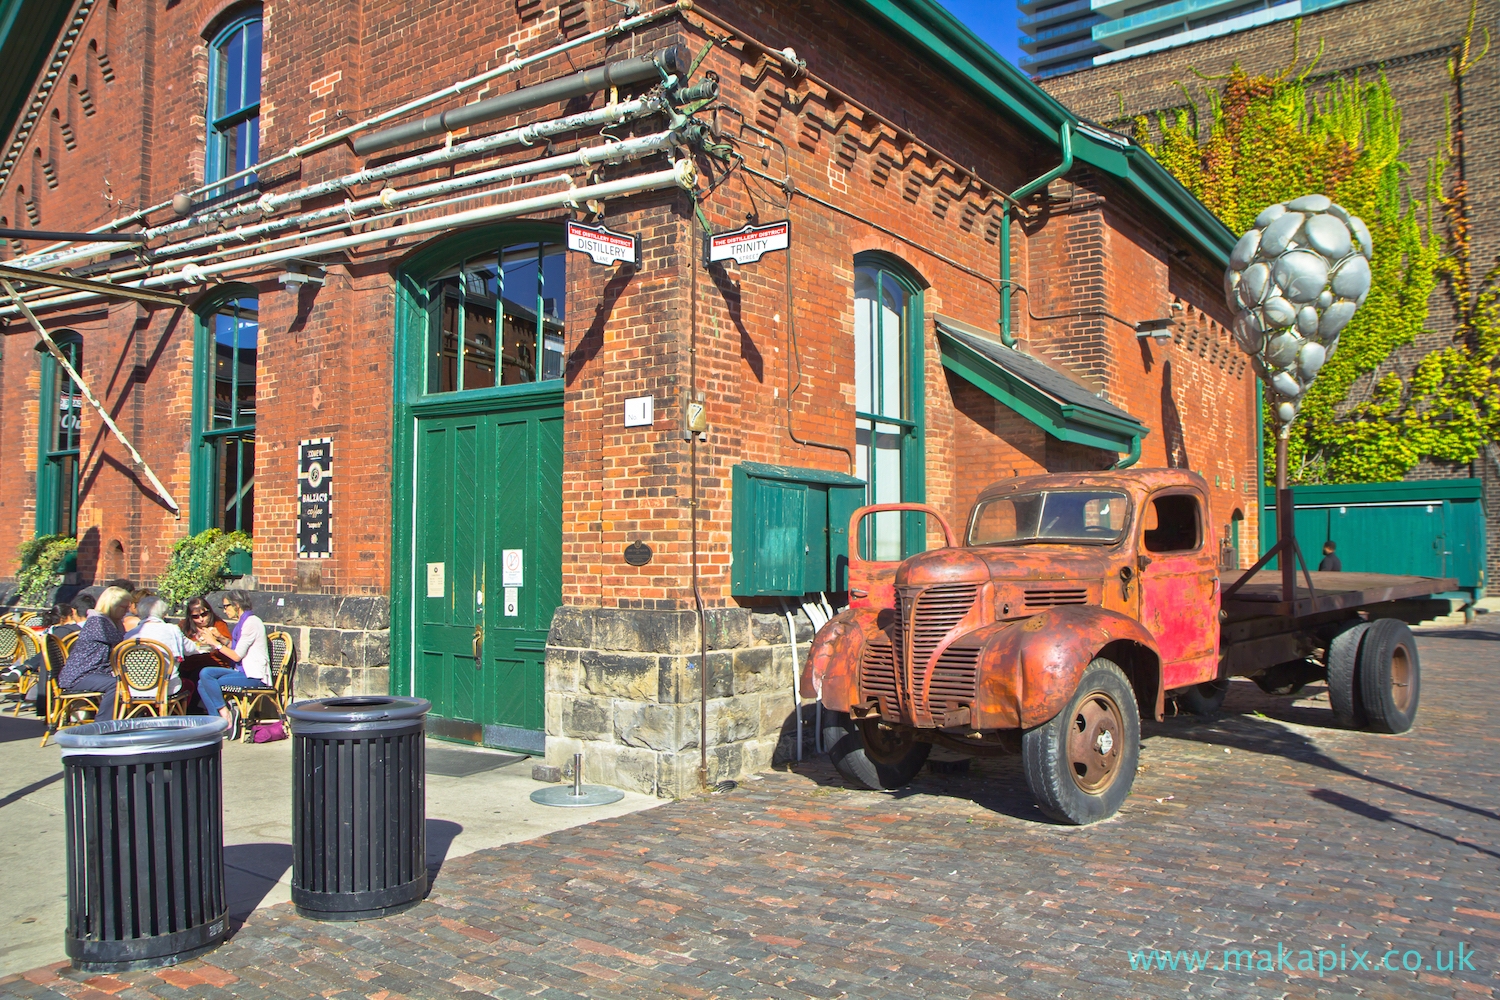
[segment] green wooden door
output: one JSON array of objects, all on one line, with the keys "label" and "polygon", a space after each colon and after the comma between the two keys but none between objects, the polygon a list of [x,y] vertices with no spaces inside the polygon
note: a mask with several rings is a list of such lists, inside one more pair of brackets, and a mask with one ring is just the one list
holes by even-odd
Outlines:
[{"label": "green wooden door", "polygon": [[536,752],[544,748],[543,671],[547,633],[561,593],[561,513],[562,417],[560,405],[551,404],[492,413],[419,416],[417,423],[415,547],[413,573],[415,615],[414,674],[417,695],[433,701],[432,733],[487,745]]}]

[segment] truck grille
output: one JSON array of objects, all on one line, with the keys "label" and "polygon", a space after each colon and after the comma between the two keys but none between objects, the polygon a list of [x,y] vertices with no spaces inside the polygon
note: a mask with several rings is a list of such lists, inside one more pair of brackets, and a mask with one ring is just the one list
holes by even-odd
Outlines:
[{"label": "truck grille", "polygon": [[970,705],[975,697],[977,671],[978,647],[949,646],[940,656],[934,669],[928,693],[929,704],[935,715],[942,714],[945,709],[958,707],[958,703]]},{"label": "truck grille", "polygon": [[909,623],[911,662],[914,673],[920,673],[940,643],[969,611],[977,599],[978,587],[971,585],[941,585],[918,592],[902,593],[902,624]]},{"label": "truck grille", "polygon": [[1087,603],[1087,591],[1081,588],[1073,589],[1052,588],[1027,590],[1025,594],[1027,608],[1052,607],[1062,605],[1081,605]]},{"label": "truck grille", "polygon": [[866,642],[860,666],[860,696],[867,701],[872,698],[878,699],[882,716],[899,717],[895,663],[893,647],[883,639]]}]

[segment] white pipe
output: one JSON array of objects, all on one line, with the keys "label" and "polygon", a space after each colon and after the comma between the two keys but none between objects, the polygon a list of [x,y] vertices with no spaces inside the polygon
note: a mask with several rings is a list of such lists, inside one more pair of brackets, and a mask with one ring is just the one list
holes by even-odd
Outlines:
[{"label": "white pipe", "polygon": [[[654,114],[667,106],[658,99],[643,99],[536,123],[362,170],[294,190],[202,213],[141,231],[141,236],[148,240],[201,226],[222,224],[240,216],[258,212],[268,216],[287,205],[513,145],[529,145],[553,136],[601,125],[621,123]],[[37,270],[61,266],[119,251],[119,245],[93,243],[62,252],[38,253],[16,258],[11,264]]]},{"label": "white pipe", "polygon": [[214,246],[230,240],[245,241],[259,235],[297,225],[345,215],[350,216],[376,208],[389,208],[426,197],[447,194],[473,187],[515,179],[550,170],[617,163],[644,157],[668,148],[673,142],[674,133],[669,131],[588,148],[571,153],[558,155],[397,190],[388,189],[377,194],[312,211],[222,233],[217,233],[157,249],[152,253],[159,258]]},{"label": "white pipe", "polygon": [[9,280],[0,277],[0,287],[16,304],[57,362],[61,365],[75,386],[95,410],[116,439],[125,447],[136,466],[142,470],[158,494],[169,506],[176,517],[180,518],[181,514],[179,506],[137,450],[124,434],[65,354],[60,349],[48,331],[26,304],[19,299],[15,289]]},{"label": "white pipe", "polygon": [[[668,169],[572,189],[568,191],[534,197],[353,235],[235,259],[204,267],[188,264],[180,270],[148,278],[122,287],[163,287],[177,283],[200,284],[207,278],[236,271],[247,271],[288,260],[337,252],[373,242],[382,242],[492,221],[565,206],[578,207],[586,200],[604,199],[675,186],[690,190],[696,181],[696,169],[690,159],[683,159]],[[106,296],[96,293],[77,293],[46,301],[48,306],[98,300]],[[0,315],[14,315],[17,310],[30,311],[23,301],[0,310]]]},{"label": "white pipe", "polygon": [[[691,0],[678,1],[651,12],[624,19],[611,26],[594,31],[525,57],[518,57],[502,65],[333,132],[292,148],[283,153],[188,192],[190,197],[211,191],[272,166],[339,143],[354,133],[386,122],[451,96],[456,96],[473,87],[527,67],[583,45],[646,25],[678,11],[692,8]],[[144,219],[171,206],[169,199],[94,228],[91,233],[109,232]],[[42,252],[49,252],[68,244],[55,244]]]},{"label": "white pipe", "polygon": [[[599,146],[416,186],[398,191],[389,189],[378,195],[223,233],[219,233],[159,249],[157,256],[175,256],[177,251],[212,248],[213,252],[180,263],[216,258],[224,251],[223,244],[232,240],[246,241],[257,236],[304,223],[341,216],[349,216],[348,225],[373,222],[379,219],[504,192],[479,192],[360,220],[353,219],[354,213],[381,206],[391,207],[422,198],[515,178],[541,171],[563,167],[587,167],[605,163],[618,163],[651,155],[671,147],[675,133],[667,131],[652,135],[632,138]],[[34,290],[26,300],[43,309],[55,303],[77,301],[69,296],[43,298]],[[151,268],[135,268],[111,276],[119,283],[120,278],[150,273]],[[315,234],[302,232],[287,238],[296,241]],[[272,240],[260,245],[266,248],[285,240]],[[337,231],[348,227],[342,225],[321,231]]]}]

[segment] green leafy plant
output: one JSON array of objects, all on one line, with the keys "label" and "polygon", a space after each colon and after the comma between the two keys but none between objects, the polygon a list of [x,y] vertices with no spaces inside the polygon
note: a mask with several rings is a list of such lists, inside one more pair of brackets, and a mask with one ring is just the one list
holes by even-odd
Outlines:
[{"label": "green leafy plant", "polygon": [[157,592],[174,609],[180,608],[193,598],[221,589],[225,581],[229,555],[233,552],[252,552],[252,538],[243,532],[225,533],[215,527],[181,539],[174,546],[167,567],[157,582]]},{"label": "green leafy plant", "polygon": [[[1292,65],[1276,74],[1251,76],[1237,65],[1225,77],[1203,78],[1206,94],[1198,101],[1184,88],[1186,107],[1134,121],[1136,138],[1235,233],[1244,232],[1262,207],[1306,193],[1323,193],[1366,221],[1373,235],[1372,293],[1340,338],[1339,347],[1310,389],[1289,437],[1289,477],[1294,483],[1398,481],[1424,457],[1468,463],[1500,430],[1500,268],[1476,276],[1470,250],[1468,197],[1463,180],[1448,177],[1448,167],[1463,145],[1463,121],[1455,121],[1426,162],[1425,176],[1418,179],[1402,157],[1401,114],[1385,78],[1340,80],[1317,92],[1307,82],[1322,52],[1303,66],[1294,48]],[[1397,354],[1427,329],[1430,305],[1447,297],[1458,321],[1452,340],[1432,346],[1415,364],[1397,364]],[[1455,89],[1488,48],[1488,36],[1476,51],[1472,11],[1469,30],[1447,67]],[[1265,449],[1273,450],[1274,421],[1267,420]]]},{"label": "green leafy plant", "polygon": [[72,535],[41,535],[22,543],[18,548],[20,566],[16,575],[17,592],[16,599],[20,605],[38,606],[46,600],[50,589],[60,582],[61,567],[67,555],[77,550],[77,540]]}]

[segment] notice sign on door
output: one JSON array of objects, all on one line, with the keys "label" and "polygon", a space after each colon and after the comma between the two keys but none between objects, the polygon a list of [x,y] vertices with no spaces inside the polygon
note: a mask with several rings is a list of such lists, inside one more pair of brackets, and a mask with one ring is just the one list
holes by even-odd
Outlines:
[{"label": "notice sign on door", "polygon": [[428,562],[427,567],[427,584],[426,597],[442,599],[446,594],[445,582],[445,562]]},{"label": "notice sign on door", "polygon": [[614,232],[602,226],[594,227],[571,221],[567,225],[567,244],[569,249],[587,254],[594,263],[604,265],[623,263],[637,265],[641,258],[639,236]]},{"label": "notice sign on door", "polygon": [[732,259],[741,264],[756,262],[767,252],[785,250],[789,248],[789,220],[758,226],[747,225],[738,231],[711,236],[708,241],[708,263]]},{"label": "notice sign on door", "polygon": [[311,559],[328,558],[331,554],[331,495],[332,491],[331,438],[302,440],[299,444],[298,471],[298,557]]},{"label": "notice sign on door", "polygon": [[502,555],[502,586],[506,588],[518,588],[524,585],[523,580],[523,549],[504,549]]}]

